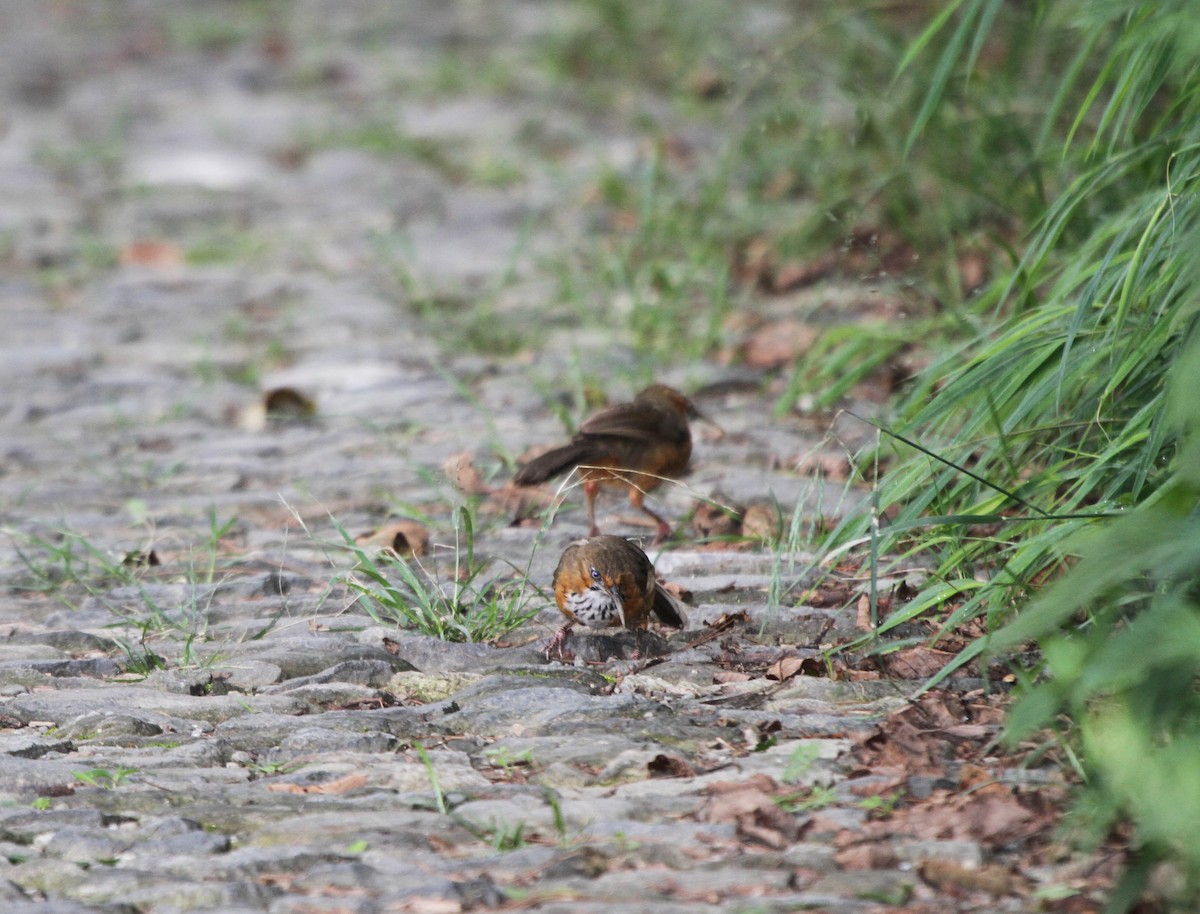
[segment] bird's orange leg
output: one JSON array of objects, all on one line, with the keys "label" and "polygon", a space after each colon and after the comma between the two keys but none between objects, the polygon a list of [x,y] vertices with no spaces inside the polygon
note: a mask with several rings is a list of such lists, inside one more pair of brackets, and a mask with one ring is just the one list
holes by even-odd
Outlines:
[{"label": "bird's orange leg", "polygon": [[599,488],[599,482],[595,480],[587,480],[584,484],[584,489],[587,500],[589,521],[590,525],[589,532],[589,536],[593,537],[599,534],[599,529],[596,522],[595,515],[595,501]]},{"label": "bird's orange leg", "polygon": [[563,660],[563,647],[572,630],[574,625],[574,621],[568,621],[565,625],[561,627],[547,644],[544,651],[544,655],[547,660],[553,659],[556,655],[558,660]]},{"label": "bird's orange leg", "polygon": [[652,518],[656,522],[657,532],[651,545],[656,545],[662,542],[671,532],[671,525],[664,519],[644,504],[645,494],[641,489],[631,485],[629,498],[630,504]]}]

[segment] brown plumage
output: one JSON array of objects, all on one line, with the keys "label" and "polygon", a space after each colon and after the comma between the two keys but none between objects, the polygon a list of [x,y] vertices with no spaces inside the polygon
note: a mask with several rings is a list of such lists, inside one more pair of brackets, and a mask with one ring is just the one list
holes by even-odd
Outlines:
[{"label": "brown plumage", "polygon": [[572,543],[564,550],[554,574],[553,585],[556,603],[568,621],[552,643],[561,644],[574,623],[592,627],[623,626],[630,629],[645,629],[651,614],[667,625],[681,628],[686,626],[687,618],[682,604],[658,583],[653,565],[643,550],[621,536],[601,535]]},{"label": "brown plumage", "polygon": [[591,536],[599,533],[595,518],[595,498],[601,486],[628,488],[630,504],[655,519],[657,532],[655,543],[670,533],[669,523],[643,504],[645,493],[657,487],[664,479],[677,477],[687,468],[693,448],[688,419],[700,417],[694,405],[686,396],[666,385],[653,385],[641,391],[632,401],[608,407],[587,419],[569,443],[553,449],[524,465],[513,478],[516,485],[535,485],[574,468],[579,468],[587,500]]}]

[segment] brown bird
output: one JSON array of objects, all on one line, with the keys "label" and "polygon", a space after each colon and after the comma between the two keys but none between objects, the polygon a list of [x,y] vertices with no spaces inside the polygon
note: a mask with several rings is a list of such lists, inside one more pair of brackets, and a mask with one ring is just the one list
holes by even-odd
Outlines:
[{"label": "brown bird", "polygon": [[681,628],[686,626],[687,618],[682,603],[675,598],[657,581],[653,565],[643,550],[625,538],[611,535],[601,535],[571,543],[564,551],[554,573],[553,586],[556,603],[568,621],[546,648],[548,656],[555,646],[560,646],[575,623],[590,627],[622,626],[631,629],[645,629],[651,613],[666,625]]},{"label": "brown bird", "polygon": [[587,500],[591,537],[599,533],[595,518],[595,498],[601,486],[628,487],[630,504],[655,519],[657,530],[656,543],[670,533],[670,524],[644,504],[645,493],[659,486],[664,479],[678,476],[687,468],[693,448],[688,418],[703,418],[686,396],[666,385],[652,385],[639,392],[633,401],[608,407],[587,419],[569,443],[553,449],[524,465],[513,478],[516,485],[532,485],[541,483],[569,469],[579,468]]}]

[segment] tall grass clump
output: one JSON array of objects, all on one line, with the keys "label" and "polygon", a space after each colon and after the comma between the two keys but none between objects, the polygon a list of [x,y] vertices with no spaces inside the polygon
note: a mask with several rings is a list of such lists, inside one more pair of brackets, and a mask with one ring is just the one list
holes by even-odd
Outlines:
[{"label": "tall grass clump", "polygon": [[[927,366],[902,404],[879,500],[885,516],[880,550],[927,556],[935,569],[925,590],[881,628],[924,613],[946,627],[983,618],[1003,647],[1038,638],[1046,668],[1018,704],[1011,728],[1015,736],[1055,723],[1081,748],[1086,783],[1077,808],[1099,837],[1117,823],[1131,824],[1135,862],[1113,900],[1114,911],[1131,904],[1152,864],[1173,859],[1195,888],[1200,882],[1200,777],[1194,764],[1200,741],[1198,704],[1200,524],[1200,369],[1194,330],[1200,286],[1195,260],[1200,234],[1200,20],[1191,1],[1067,0],[1023,6],[1029,36],[1059,57],[1029,69],[1030,97],[1046,97],[1046,79],[1052,80],[1051,100],[1029,145],[1028,169],[1046,189],[1046,206],[1023,240],[1014,267],[971,308],[981,332]],[[985,56],[998,54],[990,29],[1003,4],[998,0],[953,0],[912,45],[914,56],[935,55],[937,72],[908,138],[917,147],[927,122],[946,115],[959,93],[969,95]],[[1065,581],[1026,603],[1065,570]],[[986,646],[981,642],[959,658],[964,663]]]},{"label": "tall grass clump", "polygon": [[925,112],[920,137],[909,139],[913,120],[938,72],[929,55],[917,55],[898,77],[895,69],[918,25],[909,5],[859,1],[845,4],[762,4],[733,17],[725,0],[576,1],[570,26],[544,39],[543,61],[556,90],[607,121],[620,112],[638,144],[632,156],[601,159],[580,195],[587,221],[582,243],[557,254],[557,311],[620,333],[642,364],[692,360],[734,345],[757,308],[787,306],[824,325],[831,322],[821,294],[801,299],[795,293],[827,281],[868,282],[904,307],[903,320],[848,321],[822,335],[824,351],[797,364],[786,400],[812,395],[822,406],[916,340],[972,331],[979,321],[963,307],[978,282],[961,274],[964,261],[1012,265],[1015,227],[1041,209],[1046,199],[1042,175],[1030,165],[1040,111],[1053,102],[1053,95],[1020,98],[1019,74],[1054,58],[1041,41],[1027,41],[1026,18],[1008,10],[992,22],[1013,53],[1000,61],[990,44],[978,51],[989,63],[977,76],[987,90],[975,95],[944,87],[944,103]]}]

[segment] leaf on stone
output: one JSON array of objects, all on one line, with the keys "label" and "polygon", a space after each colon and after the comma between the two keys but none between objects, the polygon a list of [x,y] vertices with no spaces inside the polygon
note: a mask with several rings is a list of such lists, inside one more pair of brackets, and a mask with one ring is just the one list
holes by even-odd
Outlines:
[{"label": "leaf on stone", "polygon": [[360,546],[377,549],[384,553],[400,557],[411,556],[420,557],[427,554],[430,536],[427,527],[415,521],[397,521],[372,532],[355,536],[355,543]]},{"label": "leaf on stone", "polygon": [[774,369],[790,365],[810,350],[818,337],[817,327],[792,319],[786,319],[767,324],[755,330],[744,343],[742,349],[743,360],[750,367],[760,369]]},{"label": "leaf on stone", "polygon": [[775,503],[768,501],[754,501],[746,508],[742,520],[742,532],[745,537],[765,543],[777,543],[783,535],[783,521],[778,507]]},{"label": "leaf on stone", "polygon": [[179,245],[168,241],[152,239],[133,240],[118,251],[118,261],[123,266],[137,266],[164,269],[182,266],[185,261],[183,250]]},{"label": "leaf on stone", "polygon": [[474,496],[483,496],[490,495],[493,491],[493,487],[487,484],[478,470],[474,465],[472,454],[468,451],[465,451],[452,455],[443,462],[442,468],[450,483],[463,494]]},{"label": "leaf on stone", "polygon": [[652,778],[695,777],[696,769],[681,756],[659,753],[647,764],[647,768]]},{"label": "leaf on stone", "polygon": [[1026,893],[1027,886],[1024,880],[1017,874],[1000,865],[990,865],[979,868],[969,868],[950,860],[932,859],[921,862],[916,869],[921,878],[939,891],[953,895],[980,892],[994,896]]},{"label": "leaf on stone", "polygon": [[880,725],[879,732],[866,741],[865,748],[871,752],[870,767],[902,768],[912,772],[936,772],[940,774],[943,769],[948,747],[944,742],[929,733],[919,712],[914,706],[909,706],[891,715]]},{"label": "leaf on stone", "polygon": [[464,909],[463,903],[457,899],[432,896],[417,896],[405,898],[402,907],[393,909],[408,914],[460,914]]},{"label": "leaf on stone", "polygon": [[709,798],[699,810],[700,820],[715,823],[734,823],[740,836],[774,848],[785,847],[799,838],[800,824],[795,816],[781,808],[772,798],[780,791],[778,785],[767,775],[756,775],[748,780],[732,782],[714,782],[708,786]]},{"label": "leaf on stone", "polygon": [[956,655],[952,653],[921,646],[914,646],[880,656],[880,662],[886,672],[893,678],[922,680],[930,678],[942,670]]},{"label": "leaf on stone", "polygon": [[662,581],[657,582],[673,597],[677,600],[683,603],[690,603],[692,598],[692,592],[676,582]]},{"label": "leaf on stone", "polygon": [[750,619],[749,615],[743,611],[734,611],[736,612],[724,613],[716,620],[708,624],[710,629],[718,631],[726,629],[738,624],[748,623]]},{"label": "leaf on stone", "polygon": [[[741,526],[740,509],[735,506],[727,507],[723,505],[709,502],[701,502],[696,507],[692,520],[692,528],[699,537],[735,537],[741,535]],[[714,501],[722,501],[719,495],[714,497]]]},{"label": "leaf on stone", "polygon": [[859,832],[847,830],[836,835],[834,842],[835,847],[834,858],[838,865],[847,870],[870,870],[894,868],[897,864],[897,858],[890,836],[874,837],[864,840]]},{"label": "leaf on stone", "polygon": [[810,670],[813,665],[813,658],[802,658],[794,656],[782,657],[766,669],[765,678],[782,682],[804,671],[807,666]]},{"label": "leaf on stone", "polygon": [[990,847],[1006,846],[1026,839],[1052,826],[1050,819],[1026,807],[1015,793],[1005,787],[1005,794],[949,792],[937,789],[925,800],[908,809],[897,819],[896,828],[919,840],[948,840],[975,841]]},{"label": "leaf on stone", "polygon": [[792,462],[792,469],[799,474],[807,476],[815,476],[829,482],[844,482],[850,477],[851,465],[849,459],[844,453],[836,452],[816,452],[810,451],[796,457]]},{"label": "leaf on stone", "polygon": [[270,784],[267,787],[268,791],[295,794],[314,794],[325,795],[340,794],[364,787],[369,782],[366,774],[356,772],[337,779],[314,784],[300,784],[287,782]]},{"label": "leaf on stone", "polygon": [[315,401],[296,388],[284,386],[267,390],[263,395],[263,407],[267,419],[276,422],[295,422],[308,421],[314,417],[317,409]]},{"label": "leaf on stone", "polygon": [[869,595],[864,593],[858,599],[856,611],[856,628],[860,631],[873,631],[874,627],[871,620],[871,607]]},{"label": "leaf on stone", "polygon": [[152,547],[151,549],[134,551],[126,553],[122,560],[122,565],[127,567],[144,568],[160,566],[162,563],[156,551]]},{"label": "leaf on stone", "polygon": [[719,684],[742,682],[748,681],[754,678],[749,674],[744,672],[731,670],[719,670],[713,674],[713,682]]},{"label": "leaf on stone", "polygon": [[[836,256],[832,253],[807,261],[789,259],[780,261],[775,239],[760,235],[751,239],[740,252],[734,265],[735,276],[740,283],[773,293],[779,294],[813,283],[830,272],[837,265]],[[795,177],[789,172],[781,172],[773,178],[765,193],[770,197],[792,192]]]}]

